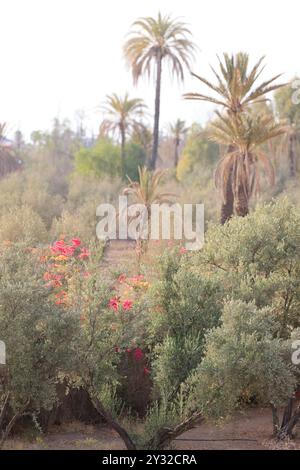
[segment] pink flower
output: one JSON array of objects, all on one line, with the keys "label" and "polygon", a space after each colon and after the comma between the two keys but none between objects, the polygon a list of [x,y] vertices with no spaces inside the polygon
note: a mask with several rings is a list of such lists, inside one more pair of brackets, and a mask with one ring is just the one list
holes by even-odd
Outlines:
[{"label": "pink flower", "polygon": [[143,359],[144,355],[143,351],[139,348],[136,348],[134,351],[134,357],[136,361],[141,361],[139,360]]},{"label": "pink flower", "polygon": [[113,297],[115,298],[111,298],[108,305],[109,308],[115,311],[118,311],[119,305],[119,298],[117,297]]},{"label": "pink flower", "polygon": [[81,240],[77,238],[73,238],[75,239],[72,239],[72,242],[74,246],[79,247],[81,244]]},{"label": "pink flower", "polygon": [[188,250],[184,247],[181,247],[180,250],[180,254],[184,254],[187,253]]},{"label": "pink flower", "polygon": [[132,349],[131,351],[131,348],[126,348],[126,352],[129,353],[131,353]]},{"label": "pink flower", "polygon": [[126,299],[123,303],[122,305],[124,310],[130,310],[132,308],[133,302],[132,300]]},{"label": "pink flower", "polygon": [[144,367],[143,371],[145,375],[149,375],[150,374],[150,370],[146,367]]}]

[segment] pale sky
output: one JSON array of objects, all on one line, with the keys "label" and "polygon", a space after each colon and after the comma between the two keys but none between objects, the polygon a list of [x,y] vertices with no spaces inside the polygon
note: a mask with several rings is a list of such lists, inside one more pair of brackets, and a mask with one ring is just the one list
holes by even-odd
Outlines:
[{"label": "pale sky", "polygon": [[[96,108],[103,102],[105,95],[115,92],[121,94],[127,91],[133,96],[142,97],[153,113],[154,85],[145,81],[140,83],[133,88],[131,74],[126,68],[122,53],[124,38],[134,20],[140,16],[154,16],[159,11],[181,17],[188,23],[195,42],[199,48],[193,70],[206,76],[210,74],[208,64],[216,64],[216,53],[246,51],[254,61],[266,54],[266,76],[284,72],[286,81],[300,72],[300,0],[253,0],[247,3],[237,0],[18,0],[0,0],[1,25],[0,30],[1,57],[0,90],[0,122],[6,121],[11,135],[18,127],[28,136],[33,129],[49,129],[53,117],[68,118],[73,121],[76,110],[84,110],[86,114],[86,126],[97,131],[102,116]],[[189,123],[193,121],[205,122],[211,116],[212,108],[202,103],[183,101],[182,92],[206,90],[198,81],[187,76],[185,84],[181,87],[175,82],[172,86],[166,69],[163,77],[161,127],[180,117]]]}]

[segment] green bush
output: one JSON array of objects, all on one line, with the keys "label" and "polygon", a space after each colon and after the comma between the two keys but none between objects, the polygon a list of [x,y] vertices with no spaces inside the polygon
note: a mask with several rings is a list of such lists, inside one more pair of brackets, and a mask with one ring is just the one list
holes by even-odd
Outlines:
[{"label": "green bush", "polygon": [[188,382],[192,389],[191,402],[196,409],[202,409],[205,415],[217,418],[225,417],[241,404],[241,397],[246,401],[254,396],[259,403],[267,405],[271,403],[276,407],[284,405],[293,394],[297,383],[297,371],[293,367],[291,359],[291,342],[276,337],[278,326],[275,316],[270,308],[259,309],[252,303],[248,304],[241,301],[231,301],[225,304],[220,326],[208,333],[204,359]]},{"label": "green bush", "polygon": [[49,238],[44,224],[40,216],[29,207],[24,205],[9,209],[5,212],[3,212],[0,218],[0,242],[6,241],[15,242],[23,242],[31,246],[46,242]]},{"label": "green bush", "polygon": [[279,334],[284,337],[288,337],[291,329],[300,326],[300,214],[298,210],[285,199],[259,207],[246,218],[235,218],[224,226],[212,225],[207,233],[204,248],[193,260],[194,269],[214,278],[224,288],[224,297],[228,296],[248,302],[254,301],[258,307],[271,306],[276,313],[280,328]]},{"label": "green bush", "polygon": [[45,288],[38,260],[34,253],[25,246],[13,245],[0,250],[0,337],[6,346],[6,365],[0,366],[0,399],[3,419],[0,424],[0,432],[4,440],[17,419],[25,414],[31,414],[35,416],[42,409],[51,409],[57,399],[56,388],[61,372],[66,366],[70,357],[70,348],[68,347],[75,332],[76,323],[67,312],[63,312],[51,299],[49,290]]}]

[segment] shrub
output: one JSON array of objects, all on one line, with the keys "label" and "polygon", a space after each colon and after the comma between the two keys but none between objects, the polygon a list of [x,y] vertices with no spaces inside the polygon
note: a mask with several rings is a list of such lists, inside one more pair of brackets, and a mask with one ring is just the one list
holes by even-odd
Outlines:
[{"label": "shrub", "polygon": [[0,218],[0,241],[23,242],[31,246],[46,242],[48,238],[48,235],[44,224],[40,216],[29,207],[24,205],[19,207],[11,208],[4,212],[2,214]]},{"label": "shrub", "polygon": [[297,328],[300,324],[300,249],[300,212],[285,199],[262,206],[245,218],[235,218],[224,226],[212,225],[207,233],[204,248],[193,260],[193,268],[206,275],[212,277],[223,286],[225,296],[250,302],[254,300],[258,307],[271,306],[277,317],[280,327],[280,336],[288,337],[292,328]]},{"label": "shrub", "polygon": [[6,365],[0,366],[0,399],[2,406],[0,425],[3,442],[19,417],[25,414],[35,415],[42,409],[51,409],[56,400],[56,387],[60,373],[69,360],[70,350],[68,346],[74,333],[75,323],[67,312],[62,312],[60,308],[53,303],[42,279],[38,258],[33,251],[23,246],[12,245],[0,250],[0,337],[6,344]]},{"label": "shrub", "polygon": [[255,396],[257,401],[262,404],[272,404],[276,407],[281,406],[293,395],[297,382],[297,372],[293,367],[291,360],[291,346],[290,341],[275,337],[278,326],[276,319],[270,308],[259,309],[252,303],[248,304],[241,301],[231,301],[225,304],[220,326],[208,333],[204,359],[188,382],[192,386],[191,401],[197,410],[201,409],[206,416],[212,416],[216,418],[224,418],[241,404],[241,397],[245,400]]}]

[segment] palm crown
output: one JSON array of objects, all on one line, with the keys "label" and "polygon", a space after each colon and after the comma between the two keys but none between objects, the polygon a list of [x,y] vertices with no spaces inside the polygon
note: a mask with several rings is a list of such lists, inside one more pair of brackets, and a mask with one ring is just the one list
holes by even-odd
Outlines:
[{"label": "palm crown", "polygon": [[121,97],[116,94],[107,95],[105,103],[101,107],[101,108],[107,116],[102,122],[100,126],[100,133],[105,133],[120,134],[123,129],[126,134],[141,127],[141,118],[143,117],[146,106],[143,102],[143,100],[138,98],[129,99],[128,93],[126,93],[124,97]]},{"label": "palm crown", "polygon": [[189,70],[195,47],[189,38],[191,34],[185,23],[177,20],[168,15],[162,16],[160,12],[157,19],[150,17],[140,18],[133,23],[133,27],[137,27],[139,29],[132,32],[130,37],[126,42],[124,46],[124,51],[125,57],[132,68],[133,78],[136,83],[143,74],[150,76],[151,72],[151,65],[156,64],[157,58],[167,59],[171,68],[172,74],[176,75],[179,79],[183,80],[184,76],[184,64]]},{"label": "palm crown", "polygon": [[175,122],[170,124],[169,129],[170,133],[174,139],[175,141],[179,143],[181,139],[186,133],[188,131],[188,127],[186,125],[185,121],[178,119]]},{"label": "palm crown", "polygon": [[139,182],[132,181],[128,176],[129,183],[128,187],[125,188],[123,192],[124,195],[130,195],[134,198],[135,202],[143,204],[149,209],[150,209],[151,204],[165,203],[169,203],[171,202],[170,198],[176,196],[174,194],[161,192],[160,187],[161,181],[166,172],[165,170],[157,170],[153,172],[144,167],[142,168],[139,167],[138,171],[139,173]]},{"label": "palm crown", "polygon": [[192,75],[197,78],[214,92],[218,96],[210,96],[198,93],[188,93],[183,96],[187,99],[206,101],[222,106],[229,112],[235,114],[243,111],[251,104],[266,101],[265,95],[270,92],[284,86],[284,84],[273,84],[281,75],[281,74],[275,76],[270,79],[263,82],[259,85],[255,86],[264,68],[263,64],[264,56],[259,59],[252,69],[249,69],[249,56],[245,53],[241,52],[235,55],[223,54],[223,62],[218,58],[220,72],[211,67],[216,80],[215,84],[200,76],[193,73]]},{"label": "palm crown", "polygon": [[108,135],[110,134],[114,135],[116,134],[120,136],[121,140],[121,156],[122,176],[125,177],[125,150],[126,136],[131,133],[142,130],[143,126],[141,119],[144,114],[146,106],[142,99],[136,98],[130,99],[127,92],[124,97],[121,97],[116,94],[108,95],[107,94],[106,101],[102,106],[102,110],[106,113],[106,117],[102,122],[100,126],[100,134]]}]

